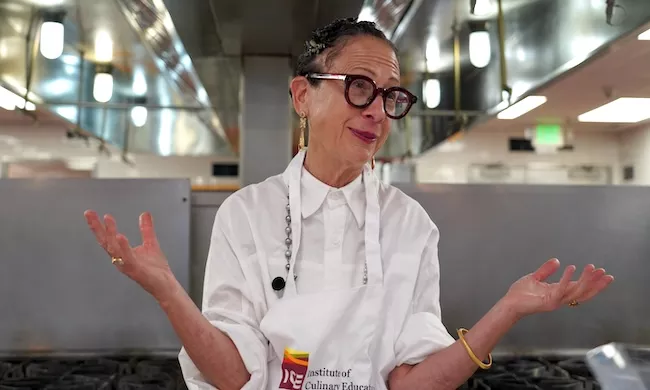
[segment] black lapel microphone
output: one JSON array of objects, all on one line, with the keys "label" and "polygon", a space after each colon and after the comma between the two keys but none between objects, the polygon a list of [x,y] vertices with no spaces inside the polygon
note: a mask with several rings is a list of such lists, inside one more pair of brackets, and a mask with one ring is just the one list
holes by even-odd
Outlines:
[{"label": "black lapel microphone", "polygon": [[278,291],[280,291],[284,289],[286,285],[285,279],[281,277],[277,277],[275,278],[274,278],[271,285],[272,285],[273,290]]}]

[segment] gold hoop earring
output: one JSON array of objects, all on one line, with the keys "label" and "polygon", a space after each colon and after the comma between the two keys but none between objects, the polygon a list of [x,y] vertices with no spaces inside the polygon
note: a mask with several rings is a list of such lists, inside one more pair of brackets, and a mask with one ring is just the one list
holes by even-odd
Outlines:
[{"label": "gold hoop earring", "polygon": [[307,125],[307,119],[305,114],[301,112],[300,117],[300,128],[299,145],[299,149],[304,149],[305,147],[305,132]]},{"label": "gold hoop earring", "polygon": [[371,162],[371,169],[373,169],[374,171],[375,167],[375,158],[373,155]]}]

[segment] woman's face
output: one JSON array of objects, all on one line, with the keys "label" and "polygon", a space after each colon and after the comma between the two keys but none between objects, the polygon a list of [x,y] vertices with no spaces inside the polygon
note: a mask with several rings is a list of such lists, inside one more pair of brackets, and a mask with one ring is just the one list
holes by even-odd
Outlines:
[{"label": "woman's face", "polygon": [[[319,86],[313,87],[303,80],[304,89],[291,85],[295,96],[298,91],[294,104],[298,113],[304,112],[307,116],[309,124],[309,147],[326,152],[330,158],[334,158],[345,165],[362,165],[369,161],[385,142],[390,131],[390,119],[386,116],[382,95],[378,94],[374,101],[367,107],[362,109],[349,105],[345,97],[345,82],[341,80],[320,80]],[[400,86],[400,70],[397,58],[391,46],[376,37],[362,36],[349,39],[329,66],[323,66],[324,73],[367,76],[375,82],[377,87],[384,88]]]}]

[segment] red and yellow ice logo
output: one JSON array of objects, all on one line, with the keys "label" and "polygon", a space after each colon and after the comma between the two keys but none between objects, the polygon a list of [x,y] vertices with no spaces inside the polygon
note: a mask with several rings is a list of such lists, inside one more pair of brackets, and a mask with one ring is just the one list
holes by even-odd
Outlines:
[{"label": "red and yellow ice logo", "polygon": [[284,356],[282,366],[282,378],[279,389],[301,390],[307,373],[308,367],[309,353],[286,348],[284,352]]}]

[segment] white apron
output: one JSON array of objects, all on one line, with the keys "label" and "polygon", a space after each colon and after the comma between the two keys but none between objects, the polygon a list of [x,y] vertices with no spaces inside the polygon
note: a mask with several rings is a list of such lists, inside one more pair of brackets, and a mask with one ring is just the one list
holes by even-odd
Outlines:
[{"label": "white apron", "polygon": [[[356,288],[333,290],[307,294],[298,294],[294,278],[288,276],[283,296],[272,305],[260,324],[260,328],[272,347],[275,354],[269,364],[268,383],[267,390],[289,389],[300,390],[379,390],[387,388],[377,370],[378,362],[373,361],[382,336],[377,334],[381,312],[383,296],[383,273],[380,255],[379,232],[379,220],[380,212],[378,196],[377,180],[367,165],[363,173],[366,200],[365,223],[365,249],[368,275],[367,284]],[[292,160],[284,176],[285,182],[289,187],[289,201],[291,208],[293,251],[288,275],[293,275],[301,234],[301,193],[300,178],[306,153],[302,152]]]}]

